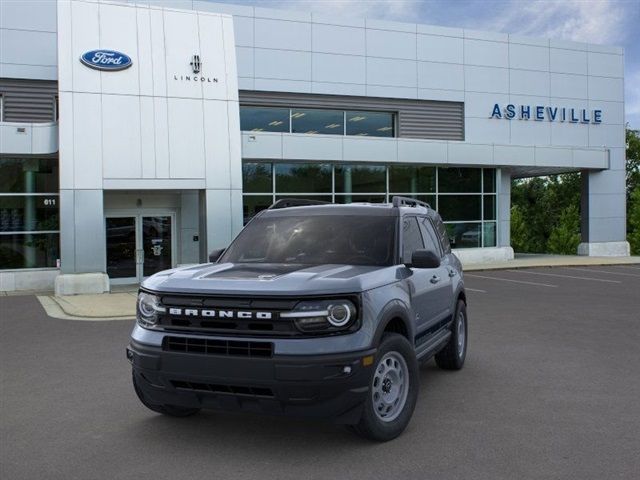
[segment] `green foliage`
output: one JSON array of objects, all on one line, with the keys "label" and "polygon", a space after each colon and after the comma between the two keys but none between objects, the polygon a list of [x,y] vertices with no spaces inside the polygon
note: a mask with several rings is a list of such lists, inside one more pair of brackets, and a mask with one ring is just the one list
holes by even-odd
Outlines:
[{"label": "green foliage", "polygon": [[640,131],[636,130],[626,129],[626,175],[627,195],[628,201],[631,197],[631,194],[640,187]]},{"label": "green foliage", "polygon": [[[512,246],[517,252],[530,253],[566,253],[575,254],[580,237],[580,225],[579,214],[581,179],[579,173],[573,173],[544,177],[539,177],[523,180],[516,180],[512,186],[511,232]],[[551,237],[554,243],[550,246]]]},{"label": "green foliage", "polygon": [[628,212],[628,240],[630,244],[632,255],[640,255],[640,185],[639,183],[631,193],[628,205],[627,204]]},{"label": "green foliage", "polygon": [[565,254],[572,255],[576,253],[581,238],[580,233],[580,216],[578,208],[575,204],[568,204],[562,211],[548,239],[547,246],[548,253]]}]

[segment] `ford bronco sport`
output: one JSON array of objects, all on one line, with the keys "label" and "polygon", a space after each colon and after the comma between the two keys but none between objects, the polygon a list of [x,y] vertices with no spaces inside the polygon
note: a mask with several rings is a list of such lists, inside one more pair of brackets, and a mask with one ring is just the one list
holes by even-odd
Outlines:
[{"label": "ford bronco sport", "polygon": [[413,413],[418,393],[418,363],[434,356],[439,368],[458,371],[464,364],[467,346],[467,310],[460,260],[452,254],[441,217],[425,203],[395,196],[392,204],[360,204],[338,205],[296,200],[282,200],[253,218],[226,250],[211,252],[210,263],[157,273],[142,283],[137,300],[137,319],[126,354],[132,364],[134,389],[143,405],[154,411],[171,416],[189,416],[204,408],[329,418],[349,426],[359,435],[381,441],[393,439],[405,429]]}]

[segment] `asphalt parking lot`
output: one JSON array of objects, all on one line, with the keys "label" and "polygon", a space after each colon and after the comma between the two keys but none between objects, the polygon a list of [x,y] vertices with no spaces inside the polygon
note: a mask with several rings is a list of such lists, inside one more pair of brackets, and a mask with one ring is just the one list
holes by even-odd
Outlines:
[{"label": "asphalt parking lot", "polygon": [[318,422],[237,414],[204,413],[185,419],[166,418],[148,411],[138,401],[130,385],[130,370],[124,354],[132,321],[95,322],[60,320],[47,317],[34,296],[0,297],[0,477],[4,479],[176,479],[189,478],[358,479],[387,478],[418,479],[639,479],[640,467],[640,265],[473,272],[467,274],[470,325],[467,364],[461,372],[442,372],[430,361],[421,368],[421,391],[414,416],[405,434],[391,443],[377,444],[361,440],[340,427]]}]

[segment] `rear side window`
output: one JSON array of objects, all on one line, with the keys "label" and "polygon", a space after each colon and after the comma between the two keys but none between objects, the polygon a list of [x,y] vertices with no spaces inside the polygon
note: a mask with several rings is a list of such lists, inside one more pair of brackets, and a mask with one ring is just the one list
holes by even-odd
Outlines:
[{"label": "rear side window", "polygon": [[436,215],[433,220],[435,225],[436,231],[445,254],[451,253],[451,248],[446,228],[439,215]]},{"label": "rear side window", "polygon": [[427,218],[420,218],[420,227],[421,225],[424,240],[425,248],[434,252],[436,255],[441,256],[443,254],[439,239],[434,229],[432,222]]},{"label": "rear side window", "polygon": [[403,220],[403,262],[410,262],[414,251],[425,248],[424,247],[423,239],[417,221],[417,217],[405,217]]}]

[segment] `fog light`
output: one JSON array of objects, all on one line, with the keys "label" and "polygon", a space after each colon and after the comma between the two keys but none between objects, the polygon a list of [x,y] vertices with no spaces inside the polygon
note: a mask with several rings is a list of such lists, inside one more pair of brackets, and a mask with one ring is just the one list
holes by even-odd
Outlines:
[{"label": "fog light", "polygon": [[363,357],[362,362],[363,366],[368,366],[372,365],[374,360],[374,356],[370,355],[370,356]]},{"label": "fog light", "polygon": [[134,355],[132,351],[128,348],[126,348],[126,357],[129,361],[133,361],[133,357]]}]

